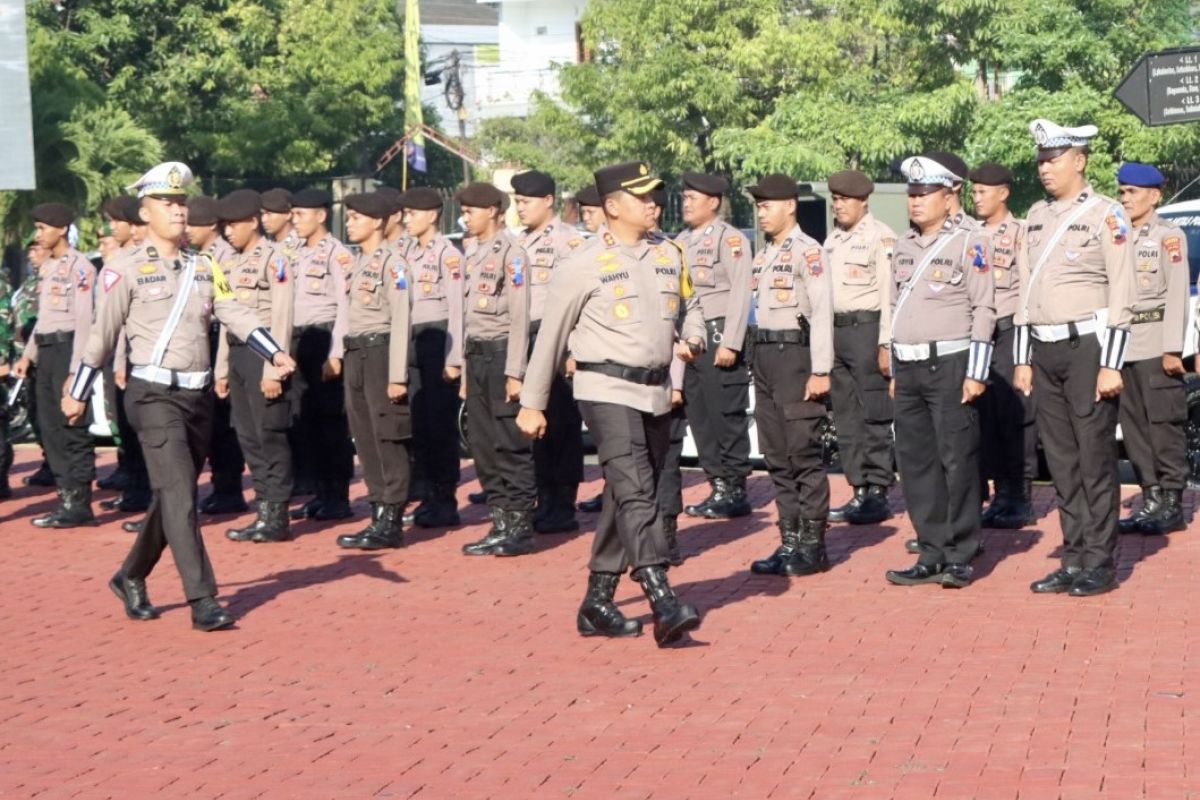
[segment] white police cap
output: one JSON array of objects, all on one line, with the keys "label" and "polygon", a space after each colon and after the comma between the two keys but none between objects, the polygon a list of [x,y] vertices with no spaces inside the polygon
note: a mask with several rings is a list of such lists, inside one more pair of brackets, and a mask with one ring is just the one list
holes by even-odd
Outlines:
[{"label": "white police cap", "polygon": [[126,187],[127,190],[136,191],[139,198],[148,196],[177,197],[187,196],[187,187],[193,182],[193,173],[185,163],[172,161],[159,164],[148,171],[134,183]]},{"label": "white police cap", "polygon": [[1099,132],[1097,127],[1093,125],[1087,125],[1071,128],[1065,127],[1045,119],[1036,119],[1030,123],[1029,129],[1039,149],[1045,150],[1088,146],[1090,142]]},{"label": "white police cap", "polygon": [[957,175],[939,162],[924,156],[913,156],[903,161],[900,168],[910,185],[951,188],[963,182],[964,176]]}]

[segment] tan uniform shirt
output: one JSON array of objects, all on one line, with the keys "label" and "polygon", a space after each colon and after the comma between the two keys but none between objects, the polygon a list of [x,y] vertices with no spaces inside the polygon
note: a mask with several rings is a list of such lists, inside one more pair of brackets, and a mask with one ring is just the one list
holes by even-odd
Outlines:
[{"label": "tan uniform shirt", "polygon": [[412,325],[445,321],[447,325],[446,367],[461,367],[463,350],[463,311],[464,293],[462,256],[449,240],[438,233],[423,247],[417,243],[409,249],[405,258],[412,283],[410,287]]},{"label": "tan uniform shirt", "polygon": [[75,331],[71,364],[77,364],[82,357],[93,322],[93,296],[95,269],[85,256],[73,248],[68,248],[61,258],[46,258],[39,271],[39,283],[38,316],[24,353],[31,363],[37,364],[38,348],[35,336],[65,331]]},{"label": "tan uniform shirt", "polygon": [[[588,241],[560,263],[550,288],[544,317],[521,395],[521,406],[539,410],[547,408],[552,381],[566,350],[580,363],[613,362],[625,366],[643,368],[669,368],[674,354],[681,303],[685,313],[681,335],[683,339],[706,336],[698,298],[681,298],[682,253],[670,243],[653,244],[645,239],[631,246],[621,244],[609,231]],[[621,404],[657,416],[670,411],[671,382],[651,387],[597,372],[576,371],[573,381],[575,399]]]},{"label": "tan uniform shirt", "polygon": [[848,313],[862,311],[880,311],[889,302],[890,282],[890,266],[897,239],[895,231],[868,213],[848,231],[837,227],[827,238],[824,245],[832,277],[834,313]]},{"label": "tan uniform shirt", "polygon": [[354,336],[375,333],[389,333],[389,383],[407,384],[408,350],[410,335],[410,279],[403,260],[385,243],[371,253],[360,253],[346,281],[347,302],[339,306],[339,318],[336,327],[347,331],[347,335]]},{"label": "tan uniform shirt", "polygon": [[342,358],[345,329],[337,329],[339,306],[347,301],[346,285],[347,275],[353,267],[353,255],[339,240],[327,233],[315,246],[300,246],[295,263],[294,298],[294,327],[334,323],[334,328],[329,358]]},{"label": "tan uniform shirt", "polygon": [[[155,347],[182,290],[189,291],[187,304],[166,348],[160,367],[183,372],[207,372],[211,364],[209,337],[210,324],[213,316],[243,341],[260,325],[259,317],[253,310],[237,302],[227,279],[212,257],[182,252],[177,259],[163,259],[151,245],[143,245],[116,259],[102,271],[99,277],[101,298],[96,323],[88,337],[82,362],[99,369],[124,329],[130,348],[130,363],[134,366],[152,366]],[[190,256],[196,258],[195,275],[190,288],[182,285],[185,272],[183,260]]]},{"label": "tan uniform shirt", "polygon": [[832,284],[823,248],[796,225],[787,233],[775,238],[768,247],[755,257],[752,287],[755,292],[757,326],[763,330],[796,330],[801,328],[800,317],[806,318],[809,327],[812,370],[817,373],[830,373],[833,360],[833,316]]},{"label": "tan uniform shirt", "polygon": [[[262,327],[267,328],[277,343],[283,348],[290,344],[294,321],[294,295],[290,282],[294,277],[292,265],[276,245],[263,238],[251,249],[238,255],[233,272],[227,275],[237,302],[253,311]],[[215,378],[222,379],[228,377],[228,344],[225,336],[220,336]],[[263,366],[263,380],[279,380],[279,370],[273,365],[268,363]]]},{"label": "tan uniform shirt", "polygon": [[578,232],[556,217],[537,231],[526,230],[518,235],[517,243],[525,252],[529,259],[526,271],[530,297],[530,322],[542,320],[549,286],[555,265],[583,243],[584,239]]},{"label": "tan uniform shirt", "polygon": [[1020,301],[1021,274],[1018,263],[1018,251],[1017,246],[1023,234],[1024,223],[1013,216],[1010,211],[997,225],[985,225],[985,230],[988,235],[992,266],[993,281],[995,288],[995,303],[997,319],[1013,316],[1016,312]]},{"label": "tan uniform shirt", "polygon": [[1191,302],[1187,242],[1184,232],[1173,222],[1154,215],[1137,230],[1133,243],[1136,277],[1132,315],[1131,340],[1127,355],[1127,361],[1159,358],[1165,353],[1183,353],[1189,304]]},{"label": "tan uniform shirt", "polygon": [[721,220],[715,220],[702,228],[690,230],[680,235],[678,241],[685,246],[689,271],[705,320],[725,319],[720,345],[735,351],[742,350],[752,301],[753,256],[748,242],[740,231]]},{"label": "tan uniform shirt", "polygon": [[480,240],[466,258],[465,327],[466,339],[494,340],[508,337],[505,375],[522,380],[526,369],[529,335],[528,257],[507,232],[501,231],[491,240]]}]

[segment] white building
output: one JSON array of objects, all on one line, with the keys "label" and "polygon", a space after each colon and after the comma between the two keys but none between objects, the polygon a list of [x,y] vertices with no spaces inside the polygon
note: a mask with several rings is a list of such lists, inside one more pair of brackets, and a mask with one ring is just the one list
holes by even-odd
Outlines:
[{"label": "white building", "polygon": [[[438,127],[451,136],[460,136],[460,117],[467,137],[473,136],[478,118],[478,98],[477,69],[479,64],[494,65],[499,61],[499,4],[494,2],[482,3],[477,0],[420,0],[421,32],[425,58],[423,66],[427,82],[421,88],[422,105],[435,107],[438,115]],[[458,77],[459,89],[454,86],[454,75]],[[461,97],[461,112],[457,107]]]}]

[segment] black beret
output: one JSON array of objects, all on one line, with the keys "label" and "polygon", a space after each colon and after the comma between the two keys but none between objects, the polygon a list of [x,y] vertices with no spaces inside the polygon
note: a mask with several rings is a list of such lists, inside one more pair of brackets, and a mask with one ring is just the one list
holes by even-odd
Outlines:
[{"label": "black beret", "polygon": [[873,182],[867,175],[855,170],[845,170],[829,175],[828,184],[829,191],[840,196],[861,199],[865,199],[873,193],[875,187]]},{"label": "black beret", "polygon": [[332,195],[327,191],[321,189],[311,188],[307,188],[295,193],[291,197],[291,202],[292,208],[304,208],[313,209],[328,208],[332,206],[333,200]]},{"label": "black beret", "polygon": [[208,226],[218,224],[218,201],[214,198],[202,195],[189,198],[187,202],[188,212],[188,224],[196,226]]},{"label": "black beret", "polygon": [[139,225],[144,224],[139,215],[140,202],[137,198],[127,195],[119,195],[108,200],[103,206],[103,210],[112,220],[125,222]]},{"label": "black beret", "polygon": [[970,172],[969,177],[975,183],[992,186],[1011,185],[1015,179],[1010,169],[996,162],[985,162]]},{"label": "black beret", "polygon": [[660,185],[651,192],[651,197],[655,205],[661,208],[665,209],[667,204],[668,194],[664,185]]},{"label": "black beret", "polygon": [[393,204],[383,195],[377,192],[353,194],[344,197],[344,203],[347,208],[363,215],[377,219],[383,220],[395,213],[393,209]]},{"label": "black beret", "polygon": [[388,204],[390,209],[390,214],[394,214],[403,210],[406,206],[404,203],[404,193],[394,187],[386,186],[380,186],[374,192],[381,196]]},{"label": "black beret", "polygon": [[71,225],[75,218],[74,212],[64,204],[56,202],[49,202],[34,206],[32,210],[33,220],[56,228],[65,228]]},{"label": "black beret", "polygon": [[643,196],[662,185],[662,180],[651,175],[649,165],[644,162],[632,161],[603,167],[593,173],[598,193],[602,197],[620,191],[626,191],[637,196]]},{"label": "black beret", "polygon": [[277,213],[285,213],[290,212],[293,204],[293,198],[291,193],[285,189],[279,188],[275,188],[262,193],[261,198],[261,209],[267,211]]},{"label": "black beret", "polygon": [[526,197],[541,197],[556,195],[556,184],[554,180],[549,174],[535,170],[531,170],[512,176],[511,183],[515,194]]},{"label": "black beret", "polygon": [[406,208],[420,210],[440,210],[444,207],[441,195],[435,189],[428,187],[418,187],[409,190],[403,194],[402,204]]},{"label": "black beret", "polygon": [[248,189],[240,189],[229,193],[219,199],[217,203],[217,218],[223,222],[235,222],[257,217],[262,209],[262,197],[258,192]]},{"label": "black beret", "polygon": [[969,170],[967,164],[958,156],[953,153],[942,151],[929,151],[922,154],[924,157],[935,161],[963,180],[967,179]]},{"label": "black beret", "polygon": [[683,184],[685,188],[694,190],[710,196],[722,196],[730,190],[730,183],[726,178],[716,175],[694,172],[684,172],[681,177]]},{"label": "black beret", "polygon": [[594,184],[589,184],[578,191],[575,196],[578,203],[582,206],[587,206],[598,207],[602,205],[602,200]]},{"label": "black beret", "polygon": [[768,175],[760,179],[758,183],[747,188],[747,190],[756,201],[769,200],[776,200],[797,199],[799,194],[799,186],[793,179],[785,175],[776,173]]},{"label": "black beret", "polygon": [[503,209],[508,207],[505,201],[506,195],[491,183],[477,182],[470,184],[457,192],[455,197],[461,205],[472,207],[486,207],[497,206]]}]

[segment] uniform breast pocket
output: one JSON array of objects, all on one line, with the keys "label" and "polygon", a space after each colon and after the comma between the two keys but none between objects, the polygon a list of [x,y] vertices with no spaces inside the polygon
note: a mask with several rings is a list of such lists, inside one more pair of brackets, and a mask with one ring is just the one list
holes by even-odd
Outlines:
[{"label": "uniform breast pocket", "polygon": [[1160,258],[1138,258],[1136,262],[1136,284],[1139,297],[1153,297],[1161,293],[1166,287],[1166,276],[1160,267]]},{"label": "uniform breast pocket", "polygon": [[324,269],[316,268],[310,268],[305,271],[303,279],[303,286],[306,293],[311,294],[323,294],[326,292],[328,277],[327,273]]},{"label": "uniform breast pocket", "polygon": [[156,319],[169,315],[172,303],[168,302],[174,296],[171,287],[162,282],[137,287],[135,295],[138,305],[142,307],[149,318]]},{"label": "uniform breast pocket", "polygon": [[442,299],[445,295],[442,283],[436,278],[436,274],[426,273],[422,273],[418,281],[418,287],[419,297],[427,299]]},{"label": "uniform breast pocket", "polygon": [[530,276],[530,281],[532,285],[545,285],[549,283],[552,275],[552,271],[550,267],[545,265],[535,265],[531,267]]},{"label": "uniform breast pocket", "polygon": [[689,269],[694,285],[701,287],[712,287],[716,285],[716,279],[715,268],[710,258],[699,257]]},{"label": "uniform breast pocket", "polygon": [[1009,267],[997,264],[993,269],[994,284],[997,289],[1006,289],[1011,288],[1014,284],[1012,272],[1014,271]]},{"label": "uniform breast pocket", "polygon": [[794,274],[790,270],[786,272],[778,272],[770,274],[770,287],[768,297],[768,308],[786,308],[795,307],[798,303]]},{"label": "uniform breast pocket", "polygon": [[853,257],[846,260],[842,278],[842,283],[849,286],[864,285],[870,285],[874,278],[873,271],[866,258],[858,257]]},{"label": "uniform breast pocket", "polygon": [[381,287],[381,283],[373,280],[365,279],[358,282],[354,288],[355,293],[358,297],[359,304],[364,308],[375,309],[382,307],[384,293],[380,291]]},{"label": "uniform breast pocket", "polygon": [[1072,232],[1064,238],[1064,242],[1061,248],[1061,255],[1066,265],[1068,270],[1082,267],[1087,269],[1089,264],[1098,263],[1095,259],[1103,259],[1099,251],[1100,245],[1097,237],[1088,233]]},{"label": "uniform breast pocket", "polygon": [[498,285],[496,281],[482,280],[476,283],[473,288],[472,309],[478,313],[493,315],[500,313],[500,306],[498,292]]},{"label": "uniform breast pocket", "polygon": [[616,292],[608,293],[610,297],[605,315],[607,327],[619,328],[635,324],[641,319],[641,307],[638,298],[634,292],[628,291],[617,296]]},{"label": "uniform breast pocket", "polygon": [[660,313],[663,319],[675,320],[678,316],[680,307],[680,298],[677,291],[659,292]]}]

